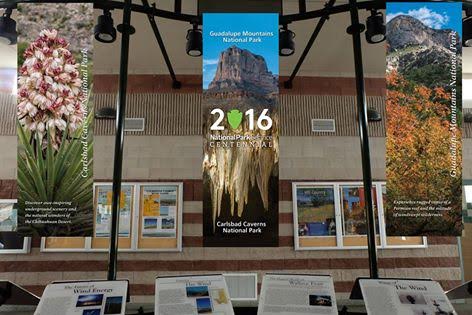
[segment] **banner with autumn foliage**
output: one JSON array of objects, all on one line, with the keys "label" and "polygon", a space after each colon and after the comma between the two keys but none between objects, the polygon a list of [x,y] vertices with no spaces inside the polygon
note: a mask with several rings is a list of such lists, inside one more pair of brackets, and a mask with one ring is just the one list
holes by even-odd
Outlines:
[{"label": "banner with autumn foliage", "polygon": [[93,154],[92,129],[93,111],[91,99],[91,79],[93,31],[93,4],[43,4],[31,3],[18,5],[17,29],[18,33],[18,88],[17,92],[18,140],[18,173],[19,205],[18,214],[19,226],[18,231],[23,234],[45,236],[92,236],[93,228],[93,177],[92,170]]},{"label": "banner with autumn foliage", "polygon": [[421,3],[387,3],[387,116],[386,163],[387,191],[386,214],[387,234],[393,236],[460,236],[462,229],[462,188],[461,124],[462,120],[461,89],[461,65],[462,3],[435,3],[423,2]]}]

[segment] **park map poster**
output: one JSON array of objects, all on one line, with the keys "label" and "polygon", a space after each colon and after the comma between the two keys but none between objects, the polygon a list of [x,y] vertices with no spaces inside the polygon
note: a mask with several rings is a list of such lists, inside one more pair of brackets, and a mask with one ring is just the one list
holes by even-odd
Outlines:
[{"label": "park map poster", "polygon": [[462,3],[420,2],[422,3],[387,3],[387,95],[386,106],[387,114],[386,165],[387,187],[386,222],[387,235],[394,236],[460,236],[462,229],[462,196],[461,115],[461,63]]},{"label": "park map poster", "polygon": [[279,47],[278,36],[279,15],[271,13],[204,13],[203,18],[203,140],[204,145],[203,178],[204,246],[278,246],[278,179],[279,151],[278,136],[279,128],[278,95],[278,51]]}]

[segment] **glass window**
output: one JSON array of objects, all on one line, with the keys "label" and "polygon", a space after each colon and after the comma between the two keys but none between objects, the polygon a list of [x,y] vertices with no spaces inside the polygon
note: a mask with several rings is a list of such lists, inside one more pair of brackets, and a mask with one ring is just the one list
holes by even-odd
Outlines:
[{"label": "glass window", "polygon": [[[182,244],[183,183],[122,183],[120,202],[119,247],[124,250],[133,251],[181,251]],[[94,237],[51,237],[43,238],[41,247],[43,251],[84,251],[93,250],[106,251],[109,247],[110,238],[112,199],[112,183],[99,183],[94,186]]]},{"label": "glass window", "polygon": [[472,221],[472,182],[469,180],[464,180],[464,186],[463,184],[464,194],[464,222],[467,223],[471,223]]},{"label": "glass window", "polygon": [[[343,234],[347,236],[360,235],[367,235],[366,212],[366,205],[364,195],[364,188],[361,186],[340,186],[341,196],[341,202],[343,222]],[[378,209],[376,191],[375,187],[372,187],[372,194],[375,216],[375,222],[377,235],[379,232]]]},{"label": "glass window", "polygon": [[336,235],[335,208],[334,191],[333,187],[302,187],[297,189],[298,228],[298,232],[299,236],[332,236]]},{"label": "glass window", "polygon": [[144,185],[140,187],[140,199],[138,244],[138,248],[142,249],[153,248],[160,248],[164,250],[181,250],[181,240],[178,235],[181,234],[181,217],[179,216],[180,210],[180,198],[178,185],[163,185]]},{"label": "glass window", "polygon": [[28,252],[29,248],[29,239],[22,236],[17,233],[18,225],[18,220],[17,213],[18,205],[16,200],[0,200],[0,253],[24,253]]}]

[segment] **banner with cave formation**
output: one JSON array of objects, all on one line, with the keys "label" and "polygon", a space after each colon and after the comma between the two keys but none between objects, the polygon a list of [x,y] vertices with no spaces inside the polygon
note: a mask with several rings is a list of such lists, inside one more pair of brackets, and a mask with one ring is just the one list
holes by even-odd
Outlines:
[{"label": "banner with cave formation", "polygon": [[204,246],[278,246],[278,178],[279,148],[278,138],[279,124],[278,99],[278,47],[278,29],[279,19],[278,14],[266,13],[205,13],[203,17],[203,140],[204,149],[203,170],[203,221]]},{"label": "banner with cave formation", "polygon": [[92,134],[93,110],[91,101],[93,26],[93,4],[43,4],[32,3],[18,5],[17,29],[18,33],[18,87],[17,91],[18,143],[18,216],[19,224],[18,231],[26,235],[55,236],[92,236],[93,226],[93,182],[92,165],[93,141]]},{"label": "banner with cave formation", "polygon": [[393,236],[427,236],[431,235],[460,236],[462,228],[462,189],[461,123],[462,119],[461,107],[461,63],[462,3],[425,2],[423,3],[387,3],[387,97],[386,106],[387,114],[386,165],[387,187],[386,214],[387,234]]}]

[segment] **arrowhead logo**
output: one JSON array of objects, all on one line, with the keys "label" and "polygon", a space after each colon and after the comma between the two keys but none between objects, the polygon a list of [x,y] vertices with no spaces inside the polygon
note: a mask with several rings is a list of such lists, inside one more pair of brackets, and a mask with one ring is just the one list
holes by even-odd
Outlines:
[{"label": "arrowhead logo", "polygon": [[228,121],[232,129],[237,129],[240,125],[242,121],[243,115],[238,109],[234,109],[230,111],[227,114]]}]

